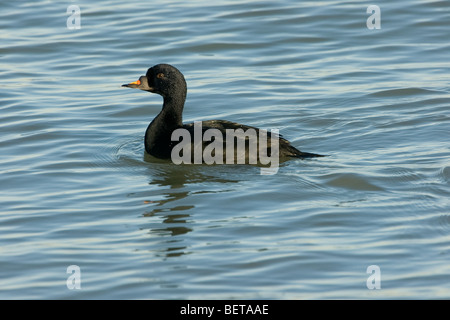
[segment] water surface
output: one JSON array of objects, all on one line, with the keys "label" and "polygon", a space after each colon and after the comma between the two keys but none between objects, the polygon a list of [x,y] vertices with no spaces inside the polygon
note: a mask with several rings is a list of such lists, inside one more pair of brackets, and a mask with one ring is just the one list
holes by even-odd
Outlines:
[{"label": "water surface", "polygon": [[[153,1],[136,3],[111,0],[97,2],[79,1],[17,1],[0,3],[0,129],[0,299],[329,299],[378,298],[397,299],[450,298],[450,150],[449,146],[450,74],[449,52],[450,8],[449,1],[378,1],[381,12],[381,29],[367,29],[367,4],[357,1],[280,1],[213,1]],[[212,166],[177,166],[145,155],[143,143],[145,128],[161,108],[161,97],[119,86],[135,80],[151,66],[161,62],[173,64],[185,74],[189,92],[184,114],[185,121],[225,119],[268,129],[276,129],[301,150],[330,155],[326,158],[285,162],[276,175],[262,176],[258,167],[234,165]],[[81,10],[81,29],[67,29],[67,6],[76,4]],[[69,265],[80,266],[81,289],[70,290],[66,285]],[[379,265],[381,289],[367,289],[367,266]]]}]

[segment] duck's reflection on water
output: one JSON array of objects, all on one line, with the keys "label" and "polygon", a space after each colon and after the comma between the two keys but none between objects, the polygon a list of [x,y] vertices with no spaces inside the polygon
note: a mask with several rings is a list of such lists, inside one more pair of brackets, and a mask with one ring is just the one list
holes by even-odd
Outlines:
[{"label": "duck's reflection on water", "polygon": [[[187,199],[190,195],[209,193],[215,193],[223,191],[206,190],[211,183],[217,186],[217,183],[226,184],[239,182],[239,180],[225,179],[220,171],[209,166],[195,165],[175,165],[169,162],[156,159],[146,154],[143,159],[148,163],[149,167],[150,185],[155,185],[159,187],[153,196],[158,200],[146,201],[152,209],[143,213],[143,217],[156,217],[160,218],[157,223],[151,223],[151,225],[146,227],[152,236],[156,236],[163,237],[165,243],[164,250],[165,257],[171,257],[180,256],[189,253],[187,245],[182,245],[187,239],[181,236],[193,231],[194,219],[190,214],[195,213],[195,204],[186,205],[186,201],[182,201],[182,206],[180,200]],[[193,199],[190,203],[196,203]]]}]

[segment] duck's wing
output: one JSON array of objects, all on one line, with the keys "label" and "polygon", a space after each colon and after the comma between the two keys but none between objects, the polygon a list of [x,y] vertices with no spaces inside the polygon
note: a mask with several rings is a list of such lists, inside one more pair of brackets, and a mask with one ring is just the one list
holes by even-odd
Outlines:
[{"label": "duck's wing", "polygon": [[[248,133],[247,129],[248,130],[253,130],[259,143],[259,133],[261,129],[254,127],[238,123],[225,120],[209,120],[205,121],[202,121],[202,136],[209,129],[215,129],[219,130],[222,134],[222,140],[226,138],[226,129],[236,130],[240,129],[244,131],[244,133]],[[302,158],[321,157],[322,155],[315,154],[311,153],[303,152],[291,145],[289,141],[285,139],[278,133],[279,151],[280,158],[294,157],[298,158]],[[268,154],[271,154],[271,142],[272,132],[266,130],[267,134],[267,144]],[[194,123],[189,123],[182,126],[193,134],[194,134]],[[245,139],[246,143],[249,143],[250,135],[245,135],[237,138]],[[203,146],[209,144],[209,142],[203,142]]]}]

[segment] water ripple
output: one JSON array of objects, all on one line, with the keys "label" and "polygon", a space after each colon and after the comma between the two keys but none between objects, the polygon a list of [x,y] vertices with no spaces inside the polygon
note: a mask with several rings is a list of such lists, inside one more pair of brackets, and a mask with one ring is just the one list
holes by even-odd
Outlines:
[{"label": "water ripple", "polygon": [[[40,1],[5,1],[0,4],[1,48],[0,161],[0,262],[0,298],[67,299],[214,299],[401,298],[448,298],[448,256],[450,156],[448,145],[450,74],[448,33],[449,27],[449,1],[412,1],[381,4],[381,29],[368,30],[366,6],[356,1],[299,2],[229,1],[156,1],[135,3],[113,0],[97,3],[80,0],[72,3],[81,7],[81,29],[68,30],[66,9],[70,2]],[[330,156],[306,161],[294,160],[281,165],[276,176],[261,176],[259,168],[235,165],[218,166],[179,166],[145,155],[143,141],[146,127],[162,108],[161,96],[119,87],[145,73],[148,67],[161,62],[174,64],[184,72],[189,88],[184,114],[185,121],[221,118],[269,129],[276,128],[298,148]],[[82,291],[76,292],[65,287],[67,265],[78,264],[83,272]],[[366,267],[375,264],[382,269],[382,290],[366,290]]]}]

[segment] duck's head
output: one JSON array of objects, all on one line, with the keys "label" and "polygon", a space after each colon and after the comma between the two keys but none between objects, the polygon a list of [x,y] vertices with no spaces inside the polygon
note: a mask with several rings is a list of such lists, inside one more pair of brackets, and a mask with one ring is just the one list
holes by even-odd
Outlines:
[{"label": "duck's head", "polygon": [[145,76],[141,76],[137,81],[122,85],[124,87],[135,88],[159,94],[165,98],[170,97],[177,96],[181,94],[186,95],[187,86],[183,74],[176,68],[167,64],[158,64],[148,69],[148,70]]}]

